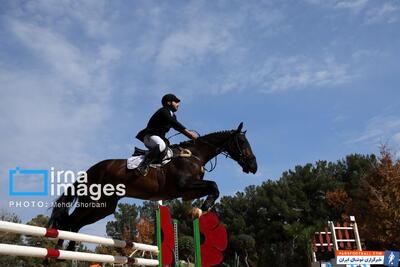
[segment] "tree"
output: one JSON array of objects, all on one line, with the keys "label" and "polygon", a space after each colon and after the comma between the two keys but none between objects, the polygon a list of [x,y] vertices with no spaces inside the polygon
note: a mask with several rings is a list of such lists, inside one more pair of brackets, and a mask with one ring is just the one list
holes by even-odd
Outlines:
[{"label": "tree", "polygon": [[[0,238],[2,242],[2,243],[13,244],[21,245],[23,242],[21,235],[17,234],[2,232],[0,232]],[[20,257],[8,256],[1,256],[0,259],[0,266],[13,266],[20,265],[24,263],[24,259]],[[16,214],[10,213],[5,210],[2,209],[0,214],[0,218],[1,220],[13,222],[17,223],[21,223],[20,219],[19,218]]]},{"label": "tree", "polygon": [[[312,236],[314,232],[320,230],[328,220],[337,220],[346,214],[351,199],[356,199],[358,203],[362,203],[363,196],[360,187],[364,175],[371,172],[375,160],[374,156],[351,155],[335,163],[324,161],[319,161],[314,164],[307,164],[303,166],[297,166],[292,170],[285,171],[277,181],[267,180],[259,186],[249,186],[243,192],[239,192],[232,196],[223,197],[216,207],[222,221],[227,227],[229,235],[229,246],[226,252],[225,263],[233,264],[236,254],[248,259],[246,263],[241,260],[242,265],[257,266],[308,266],[310,259],[309,254]],[[252,240],[254,240],[254,249],[252,245]]]},{"label": "tree", "polygon": [[[359,223],[361,236],[366,239],[366,243],[369,249],[378,249],[382,250],[389,249],[397,249],[400,245],[400,160],[395,160],[393,156],[388,149],[382,147],[378,164],[374,167],[374,172],[369,175],[364,176],[362,187],[366,196],[368,208],[368,213],[363,214],[362,221]],[[352,205],[353,211],[360,210],[359,205]]]},{"label": "tree", "polygon": [[[118,209],[114,213],[115,220],[107,222],[106,227],[106,231],[108,236],[114,239],[127,240],[135,240],[138,234],[137,227],[139,220],[139,207],[134,204],[132,205],[124,203],[118,204]],[[104,254],[121,255],[129,255],[132,251],[132,249],[119,248],[104,246],[99,246],[96,248],[96,252]]]}]

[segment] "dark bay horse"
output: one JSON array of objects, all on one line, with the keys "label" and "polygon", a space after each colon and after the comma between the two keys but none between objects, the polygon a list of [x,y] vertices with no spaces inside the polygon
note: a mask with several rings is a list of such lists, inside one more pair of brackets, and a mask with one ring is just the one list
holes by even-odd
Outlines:
[{"label": "dark bay horse", "polygon": [[[87,185],[98,184],[102,185],[111,184],[115,186],[119,184],[125,185],[126,192],[125,196],[119,196],[115,194],[109,196],[102,194],[99,200],[94,201],[89,195],[79,196],[71,194],[68,190],[56,200],[49,222],[49,227],[69,231],[77,232],[84,226],[95,222],[111,214],[115,211],[118,201],[123,197],[131,197],[146,200],[168,200],[179,198],[190,200],[207,196],[200,209],[206,211],[212,207],[219,196],[218,186],[214,181],[203,180],[205,164],[219,154],[224,153],[237,162],[245,173],[257,173],[257,162],[250,145],[242,129],[243,123],[235,130],[217,132],[202,136],[194,141],[187,141],[171,147],[191,150],[192,157],[175,157],[167,164],[159,168],[151,168],[146,176],[138,176],[134,170],[127,169],[127,159],[113,159],[101,161],[90,168],[87,172]],[[106,203],[106,207],[93,207],[85,205],[93,202]],[[68,246],[69,251],[74,249],[75,242],[71,241]],[[75,203],[75,209],[69,214],[70,206]],[[59,247],[64,241],[59,240]],[[72,187],[78,186],[76,181]]]}]

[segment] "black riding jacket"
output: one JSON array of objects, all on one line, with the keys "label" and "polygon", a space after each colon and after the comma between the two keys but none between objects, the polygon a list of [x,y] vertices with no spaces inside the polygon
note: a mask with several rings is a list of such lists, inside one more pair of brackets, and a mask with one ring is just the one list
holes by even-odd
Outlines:
[{"label": "black riding jacket", "polygon": [[183,131],[186,129],[182,124],[178,122],[174,113],[173,112],[171,116],[171,112],[170,109],[166,107],[162,107],[153,114],[148,123],[146,128],[142,130],[137,134],[136,138],[143,142],[145,135],[156,135],[160,137],[164,140],[166,140],[165,134],[169,131],[171,127],[185,135],[187,134]]}]

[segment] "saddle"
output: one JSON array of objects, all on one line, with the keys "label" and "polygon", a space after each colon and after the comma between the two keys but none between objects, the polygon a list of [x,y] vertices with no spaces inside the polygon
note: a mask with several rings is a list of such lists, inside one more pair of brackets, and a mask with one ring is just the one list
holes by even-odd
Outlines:
[{"label": "saddle", "polygon": [[[171,150],[172,152],[172,157],[191,157],[192,155],[191,151],[187,149],[184,149],[180,147],[173,148],[167,147],[167,148],[165,151],[167,152],[163,153],[163,159],[165,156],[165,154],[168,154],[168,150]],[[138,147],[134,147],[134,152],[132,155],[133,157],[138,156],[144,156],[147,152],[148,154],[148,150],[139,148]]]},{"label": "saddle", "polygon": [[133,152],[132,156],[138,156],[145,155],[148,150],[143,149],[136,147],[134,147],[134,154]]},{"label": "saddle", "polygon": [[[192,155],[191,151],[190,150],[179,147],[167,147],[167,148],[164,153],[161,154],[159,159],[154,163],[150,164],[150,168],[151,167],[155,168],[166,164],[170,162],[172,158],[183,157],[191,157]],[[144,158],[146,153],[148,153],[148,150],[143,149],[136,147],[135,146],[133,155],[127,159],[127,168],[129,169],[133,169],[137,168]]]}]

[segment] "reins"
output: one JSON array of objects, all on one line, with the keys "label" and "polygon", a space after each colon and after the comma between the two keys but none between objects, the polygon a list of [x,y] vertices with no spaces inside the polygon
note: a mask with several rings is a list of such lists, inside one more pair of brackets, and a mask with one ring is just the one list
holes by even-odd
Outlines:
[{"label": "reins", "polygon": [[[211,172],[216,168],[217,164],[217,159],[218,153],[214,158],[214,165],[211,158],[210,162],[211,168],[208,170],[204,165],[204,170],[207,172]],[[174,137],[183,134],[179,132],[167,138],[169,140]],[[217,147],[213,144],[203,141],[202,141],[203,143]],[[191,156],[195,158],[199,160],[200,160],[197,156],[193,155]],[[200,134],[197,131],[193,131],[197,133],[200,138]],[[193,140],[194,143],[197,140]],[[219,150],[219,147],[218,148]]]},{"label": "reins", "polygon": [[[209,171],[205,166],[204,169],[205,171],[210,172],[211,172],[216,168],[217,164],[217,158],[219,154],[221,154],[225,156],[226,158],[230,158],[233,159],[225,149],[226,148],[224,148],[227,143],[230,142],[231,138],[228,139],[222,146],[218,146],[204,140],[198,139],[192,141],[195,142],[200,142],[214,147],[217,148],[217,154],[214,158],[214,165],[211,158],[210,163],[211,167]],[[241,159],[243,155],[240,149],[237,138],[234,137],[235,143],[239,152],[239,158]],[[173,137],[174,137],[183,133],[177,133],[167,138],[169,140]],[[193,131],[197,133],[200,138],[200,134],[197,131]]]}]

